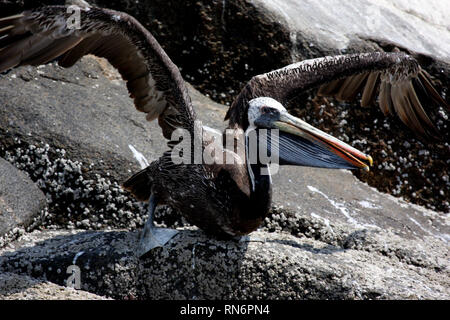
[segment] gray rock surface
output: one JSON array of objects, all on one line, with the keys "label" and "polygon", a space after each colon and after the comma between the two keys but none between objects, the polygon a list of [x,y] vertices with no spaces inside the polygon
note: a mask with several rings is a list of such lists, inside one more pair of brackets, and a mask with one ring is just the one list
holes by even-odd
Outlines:
[{"label": "gray rock surface", "polygon": [[52,283],[40,280],[37,280],[27,276],[10,273],[0,273],[0,300],[107,300],[106,298],[100,297],[90,293],[56,285]]},{"label": "gray rock surface", "polygon": [[[0,154],[23,170],[27,171],[45,192],[50,202],[49,224],[70,227],[103,229],[108,228],[134,228],[143,224],[145,211],[141,212],[137,202],[120,189],[119,185],[142,167],[137,157],[143,157],[149,162],[155,160],[168,148],[157,122],[148,123],[143,114],[136,111],[123,82],[107,61],[90,56],[85,58],[72,68],[67,70],[51,64],[36,68],[24,67],[13,70],[0,78],[1,97],[0,104],[5,107],[0,109]],[[222,121],[224,107],[211,101],[189,86],[191,95],[197,103],[200,119],[206,119],[216,127],[226,127]],[[23,89],[28,95],[15,94],[17,86]]]},{"label": "gray rock surface", "polygon": [[336,0],[315,1],[309,0],[273,0],[269,1],[255,0],[251,2],[268,15],[272,15],[290,30],[293,43],[293,54],[295,58],[298,37],[302,42],[309,38],[312,46],[317,44],[327,46],[331,49],[347,50],[355,39],[380,41],[384,41],[396,44],[401,47],[439,59],[450,63],[450,22],[448,18],[450,11],[450,5],[449,1],[433,0],[427,2],[398,0],[393,1],[381,0],[344,1]]},{"label": "gray rock surface", "polygon": [[153,249],[143,261],[135,256],[137,233],[120,231],[104,232],[57,231],[32,233],[0,252],[0,271],[19,273],[46,279],[61,286],[69,276],[64,272],[71,264],[80,267],[81,288],[90,292],[119,299],[450,299],[447,246],[431,237],[426,237],[422,240],[406,240],[391,233],[382,231],[357,230],[333,223],[326,226],[318,220],[310,219],[316,229],[330,228],[328,236],[313,238],[303,235],[294,236],[284,233],[254,232],[251,242],[218,241],[205,236],[201,231],[183,230],[163,248]]},{"label": "gray rock surface", "polygon": [[5,160],[0,157],[0,238],[15,229],[20,228],[26,228],[32,223],[34,218],[39,216],[41,212],[46,206],[46,200],[44,195],[40,189],[22,172],[21,172]]},{"label": "gray rock surface", "polygon": [[[44,142],[56,148],[65,149],[74,161],[80,161],[87,165],[94,163],[98,173],[108,173],[121,182],[140,168],[129,147],[131,145],[145,154],[148,160],[156,158],[165,145],[160,132],[147,125],[144,115],[136,112],[129,98],[125,87],[118,81],[110,80],[104,75],[102,67],[92,59],[86,59],[86,63],[81,63],[68,70],[59,67],[52,64],[36,68],[26,67],[13,70],[1,78],[1,88],[0,133],[5,148],[14,143],[14,137],[31,144]],[[14,94],[19,87],[26,95]]]},{"label": "gray rock surface", "polygon": [[341,221],[360,228],[389,230],[407,237],[417,237],[430,236],[443,240],[446,244],[450,239],[450,221],[448,215],[435,212],[380,192],[355,178],[351,173],[345,170],[332,171],[334,170],[287,167],[281,169],[279,174],[274,177],[274,201],[286,209],[321,218],[325,221]]}]

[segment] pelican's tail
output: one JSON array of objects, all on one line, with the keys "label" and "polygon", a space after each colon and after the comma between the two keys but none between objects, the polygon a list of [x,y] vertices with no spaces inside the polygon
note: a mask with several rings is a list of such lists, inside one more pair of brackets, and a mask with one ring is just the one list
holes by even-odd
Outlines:
[{"label": "pelican's tail", "polygon": [[122,187],[126,190],[130,192],[137,200],[142,201],[148,201],[150,197],[151,193],[151,189],[152,183],[150,179],[149,174],[148,168],[145,168],[134,175],[123,183]]}]

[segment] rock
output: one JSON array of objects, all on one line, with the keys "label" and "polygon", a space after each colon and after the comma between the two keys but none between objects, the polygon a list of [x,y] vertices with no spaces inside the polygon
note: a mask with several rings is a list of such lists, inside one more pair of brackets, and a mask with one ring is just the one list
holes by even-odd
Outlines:
[{"label": "rock", "polygon": [[[448,248],[441,241],[426,236],[424,240],[408,240],[384,231],[355,230],[342,225],[331,223],[330,227],[335,234],[327,240],[310,238],[303,235],[297,237],[284,233],[256,232],[252,234],[252,242],[219,241],[206,236],[199,230],[183,230],[163,248],[153,249],[143,261],[135,256],[137,233],[120,231],[106,232],[61,231],[35,232],[24,237],[0,253],[0,271],[23,274],[63,285],[69,276],[65,272],[71,264],[80,267],[81,289],[100,295],[121,299],[444,299],[450,298],[450,285],[448,267]],[[324,227],[319,220],[310,219],[311,223]]]},{"label": "rock", "polygon": [[[0,111],[0,131],[3,146],[6,150],[18,138],[28,144],[37,144],[43,141],[56,148],[65,149],[73,161],[80,161],[87,165],[95,164],[96,173],[110,173],[112,177],[119,181],[123,181],[133,173],[140,169],[138,162],[134,159],[130,146],[144,153],[147,159],[152,160],[159,156],[161,151],[167,148],[160,132],[147,125],[144,115],[135,110],[122,83],[112,81],[105,76],[101,65],[89,57],[68,71],[52,64],[37,68],[26,67],[13,70],[1,79],[2,94],[1,99],[3,107]],[[13,94],[19,86],[27,95]],[[33,101],[32,107],[28,102]]]},{"label": "rock", "polygon": [[41,212],[46,206],[46,200],[44,195],[40,189],[23,173],[18,170],[4,159],[0,158],[0,238],[16,229],[28,227],[33,221],[33,219],[39,216]]},{"label": "rock", "polygon": [[73,289],[72,288],[62,287],[49,282],[36,280],[27,276],[10,273],[0,273],[0,300],[106,300],[106,298],[100,297],[90,293]]},{"label": "rock", "polygon": [[338,221],[352,225],[359,228],[378,230],[389,230],[405,237],[416,237],[431,236],[446,242],[450,241],[450,223],[449,216],[432,211],[419,206],[408,203],[401,199],[380,192],[356,179],[348,170],[337,170],[290,167],[281,167],[279,174],[274,176],[274,202],[286,210],[313,216],[328,221]]},{"label": "rock", "polygon": [[[445,2],[437,0],[422,3],[399,0],[389,2],[370,0],[341,2],[337,0],[326,0],[319,3],[313,1],[279,0],[274,1],[254,0],[250,1],[230,0],[185,1],[181,3],[173,0],[158,0],[143,2],[124,0],[90,0],[90,4],[127,12],[137,18],[153,34],[175,63],[182,68],[183,76],[203,92],[207,92],[217,101],[231,103],[237,91],[254,75],[266,72],[296,61],[332,54],[390,49],[395,46],[417,54],[434,75],[448,77],[450,60],[449,50],[450,34]],[[43,5],[71,3],[75,0],[0,0],[2,16]],[[443,67],[445,75],[439,75]],[[332,14],[326,13],[333,7]]]},{"label": "rock", "polygon": [[[135,257],[136,232],[36,231],[23,237],[0,252],[0,271],[24,274],[63,286],[68,276],[65,272],[70,265],[77,264],[82,270],[82,289],[104,296],[119,298],[199,298],[268,298],[449,299],[448,260],[449,217],[405,202],[381,193],[359,181],[346,170],[335,171],[307,168],[283,167],[274,177],[274,209],[262,228],[251,236],[267,239],[266,243],[254,242],[237,244],[207,238],[200,231],[185,230],[164,248],[154,250],[145,261]],[[147,123],[143,115],[135,111],[124,84],[110,66],[101,59],[86,57],[71,69],[65,70],[52,63],[38,68],[22,67],[0,76],[0,154],[23,169],[32,173],[35,163],[21,162],[23,154],[18,149],[39,151],[38,168],[48,180],[40,180],[40,187],[46,190],[52,210],[59,210],[59,216],[50,218],[58,227],[95,229],[118,228],[136,229],[143,223],[144,215],[120,189],[118,184],[141,168],[135,157],[141,154],[149,161],[155,160],[167,147],[156,122]],[[259,1],[197,1],[174,5],[157,0],[138,4],[134,1],[110,1],[111,5],[134,14],[155,33],[172,58],[183,68],[183,74],[201,89],[212,83],[223,86],[221,92],[208,89],[212,96],[235,95],[238,88],[254,74],[280,67],[299,57],[303,58],[338,52],[346,35],[339,34],[336,42],[319,31],[317,40],[300,37],[308,30],[296,30],[275,6],[264,5]],[[226,107],[215,103],[190,87],[190,94],[199,117],[208,126],[223,130]],[[380,41],[348,41],[348,51],[364,48],[379,49]],[[205,77],[188,76],[194,69]],[[177,31],[187,27],[185,40]],[[196,47],[184,54],[182,48]],[[152,13],[161,20],[147,18]],[[17,93],[17,87],[28,94]],[[173,44],[164,41],[175,38]],[[190,25],[193,19],[199,23]]]},{"label": "rock", "polygon": [[[292,38],[294,55],[297,47],[307,45],[311,47],[318,45],[322,47],[321,51],[348,50],[352,48],[352,42],[359,40],[376,42],[380,41],[395,44],[403,48],[419,53],[450,63],[450,24],[448,18],[448,4],[438,0],[429,1],[425,4],[415,1],[377,1],[371,0],[342,2],[338,0],[313,1],[280,0],[268,1],[258,0],[253,2],[260,11],[267,16],[272,15],[289,30]],[[301,43],[295,43],[299,37]]]}]

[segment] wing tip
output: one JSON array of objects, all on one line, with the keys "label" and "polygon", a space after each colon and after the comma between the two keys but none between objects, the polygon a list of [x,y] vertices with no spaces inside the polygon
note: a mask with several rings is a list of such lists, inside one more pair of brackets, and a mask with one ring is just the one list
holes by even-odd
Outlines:
[{"label": "wing tip", "polygon": [[1,18],[0,17],[0,22],[10,21],[22,18],[26,15],[23,13],[21,13],[19,14],[14,15]]},{"label": "wing tip", "polygon": [[426,70],[422,69],[418,72],[418,78],[424,86],[426,93],[430,95],[432,99],[437,105],[441,105],[445,107],[449,110],[449,106],[447,103],[441,96],[437,91],[433,85],[433,81],[431,76]]}]

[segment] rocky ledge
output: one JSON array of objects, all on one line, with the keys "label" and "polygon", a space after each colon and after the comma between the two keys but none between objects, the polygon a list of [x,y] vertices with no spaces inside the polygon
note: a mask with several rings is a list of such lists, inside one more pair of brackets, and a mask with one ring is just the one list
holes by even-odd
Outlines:
[{"label": "rocky ledge", "polygon": [[82,289],[100,295],[121,299],[449,299],[449,275],[446,266],[448,258],[445,245],[429,237],[422,240],[406,240],[388,232],[360,230],[351,230],[342,226],[310,221],[313,228],[327,230],[329,235],[316,238],[303,234],[255,232],[247,242],[225,242],[212,239],[195,230],[183,230],[163,248],[154,249],[143,259],[136,257],[137,232],[124,231],[100,232],[86,231],[52,231],[31,233],[1,251],[0,270],[37,277],[64,286],[68,278],[67,268],[73,265],[79,266]]},{"label": "rocky ledge", "polygon": [[[274,205],[263,226],[246,242],[228,242],[210,238],[188,224],[169,208],[161,208],[157,213],[157,223],[182,230],[164,248],[155,249],[142,260],[135,256],[137,234],[146,218],[145,206],[136,202],[120,188],[121,182],[147,162],[154,160],[167,148],[156,123],[149,123],[134,109],[123,82],[105,61],[92,57],[86,57],[72,69],[64,70],[53,63],[36,68],[22,67],[0,75],[0,158],[0,193],[0,298],[46,298],[51,294],[60,299],[96,299],[102,297],[121,299],[288,299],[450,299],[448,242],[450,237],[449,214],[427,209],[380,192],[355,178],[349,171],[283,167],[274,178]],[[197,113],[205,125],[222,129],[226,106],[215,103],[189,86]],[[66,288],[70,266],[79,268],[81,292]],[[0,1],[0,6],[7,4],[16,9],[28,5],[27,1]],[[273,40],[281,46],[285,29],[274,29]],[[225,19],[236,8],[235,1],[226,1]],[[435,199],[446,199],[448,183],[442,185],[443,195],[436,194]],[[271,50],[261,61],[275,61]],[[430,46],[428,54],[436,58],[440,53]],[[169,24],[162,23],[158,32],[163,32]],[[134,2],[129,2],[127,10],[134,11]],[[282,47],[274,46],[274,52],[283,52]],[[327,106],[334,110],[350,106]],[[247,18],[256,17],[249,8]],[[436,161],[429,153],[424,158]],[[280,12],[271,18],[280,20]],[[263,10],[258,0],[254,5]],[[210,10],[197,1],[206,12]],[[274,69],[280,61],[269,66]]]},{"label": "rocky ledge", "polygon": [[41,280],[39,280],[26,276],[13,273],[4,273],[0,273],[0,300],[81,300],[107,300],[105,298],[86,292],[63,286],[59,286],[53,283]]}]

